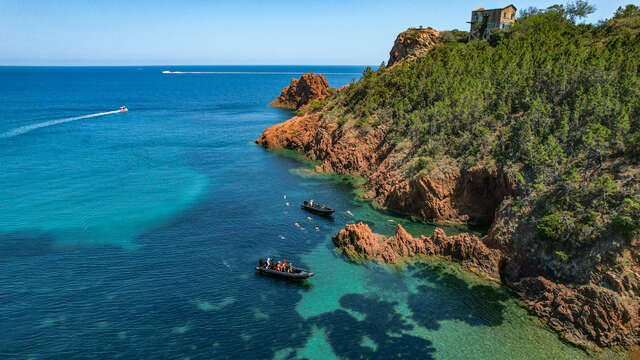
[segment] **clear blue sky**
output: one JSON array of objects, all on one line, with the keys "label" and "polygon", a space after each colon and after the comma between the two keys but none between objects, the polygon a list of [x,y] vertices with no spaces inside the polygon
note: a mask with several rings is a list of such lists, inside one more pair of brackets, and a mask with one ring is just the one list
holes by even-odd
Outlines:
[{"label": "clear blue sky", "polygon": [[[396,35],[410,26],[429,26],[441,30],[457,28],[466,30],[471,10],[479,7],[496,8],[508,5],[507,1],[485,0],[384,0],[380,1],[336,0],[311,1],[299,0],[235,0],[231,1],[171,0],[0,0],[0,65],[110,65],[195,64],[378,64],[387,57]],[[610,17],[618,7],[638,0],[591,0],[599,10],[586,20],[591,22]],[[519,9],[531,6],[542,7],[567,1],[513,1]]]}]

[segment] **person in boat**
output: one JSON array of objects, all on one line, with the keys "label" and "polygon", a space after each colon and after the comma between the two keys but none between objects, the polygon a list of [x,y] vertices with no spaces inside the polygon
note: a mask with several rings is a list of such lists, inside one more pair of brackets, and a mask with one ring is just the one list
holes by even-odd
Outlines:
[{"label": "person in boat", "polygon": [[308,202],[309,206],[313,206],[314,199],[313,201],[313,199]]}]

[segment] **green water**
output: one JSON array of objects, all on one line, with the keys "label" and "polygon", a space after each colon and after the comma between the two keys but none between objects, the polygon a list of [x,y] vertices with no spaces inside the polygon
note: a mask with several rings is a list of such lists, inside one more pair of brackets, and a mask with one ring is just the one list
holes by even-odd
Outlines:
[{"label": "green water", "polygon": [[[302,318],[314,324],[311,337],[302,347],[287,349],[286,356],[298,358],[325,359],[347,357],[359,352],[366,358],[380,356],[380,351],[389,346],[389,339],[413,338],[425,340],[415,345],[427,345],[424,349],[425,358],[446,359],[557,359],[624,358],[623,354],[613,352],[591,353],[561,341],[558,334],[545,327],[539,319],[531,315],[523,302],[511,291],[492,281],[480,277],[464,269],[460,265],[436,258],[424,258],[401,268],[379,264],[373,261],[362,264],[350,262],[334,248],[331,237],[327,236],[313,251],[303,257],[303,262],[322,276],[313,277],[311,286],[300,291],[301,298],[295,309]],[[377,232],[390,236],[394,231],[399,223],[415,236],[433,234],[434,226],[412,221],[406,218],[375,209],[363,200],[354,200],[350,215],[345,215],[348,222],[365,221]],[[324,319],[334,317],[341,312],[341,322],[348,318],[355,329],[350,336],[357,337],[352,343],[359,346],[351,352],[336,354],[330,345],[336,341],[328,335],[338,331]],[[321,178],[326,179],[331,175],[314,175],[304,172],[297,172],[307,179]],[[456,234],[466,229],[445,227],[447,234]],[[335,183],[345,183],[344,176],[332,176]],[[363,308],[353,305],[364,300],[371,305]],[[351,296],[354,301],[344,301]]]}]

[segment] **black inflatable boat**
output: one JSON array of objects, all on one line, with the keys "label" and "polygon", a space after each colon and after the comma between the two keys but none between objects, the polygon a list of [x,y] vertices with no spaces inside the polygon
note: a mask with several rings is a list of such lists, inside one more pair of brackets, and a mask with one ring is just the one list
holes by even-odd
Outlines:
[{"label": "black inflatable boat", "polygon": [[302,209],[324,216],[331,216],[335,211],[334,209],[326,207],[326,206],[315,203],[310,202],[305,200],[301,206]]},{"label": "black inflatable boat", "polygon": [[286,279],[295,280],[301,280],[306,279],[314,275],[314,273],[304,269],[293,267],[293,271],[291,272],[278,271],[271,268],[267,268],[265,263],[263,259],[260,259],[260,265],[254,268],[256,271],[262,274]]}]

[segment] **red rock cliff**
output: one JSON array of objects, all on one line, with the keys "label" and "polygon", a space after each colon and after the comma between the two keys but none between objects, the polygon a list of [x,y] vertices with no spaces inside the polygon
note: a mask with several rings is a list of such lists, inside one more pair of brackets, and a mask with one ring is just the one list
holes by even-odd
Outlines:
[{"label": "red rock cliff", "polygon": [[303,152],[312,159],[321,161],[323,171],[359,175],[369,179],[365,185],[366,195],[378,205],[404,214],[417,217],[424,221],[440,223],[490,223],[498,206],[504,198],[514,190],[510,179],[495,168],[477,167],[465,170],[454,167],[437,167],[429,172],[407,177],[407,154],[389,141],[385,127],[380,126],[373,130],[367,131],[354,127],[337,125],[335,121],[320,118],[319,114],[310,114],[302,116],[297,116],[285,122],[266,129],[256,142],[268,148],[285,148]]},{"label": "red rock cliff", "polygon": [[321,74],[305,73],[298,79],[292,79],[290,84],[284,88],[282,92],[270,105],[272,106],[293,109],[298,109],[314,100],[319,100],[329,95],[329,85],[325,77]]}]

